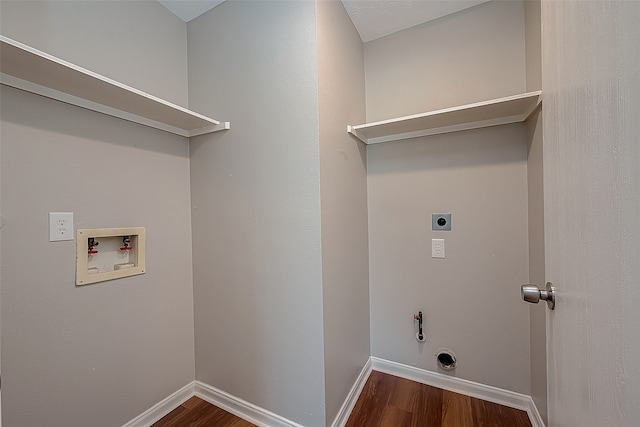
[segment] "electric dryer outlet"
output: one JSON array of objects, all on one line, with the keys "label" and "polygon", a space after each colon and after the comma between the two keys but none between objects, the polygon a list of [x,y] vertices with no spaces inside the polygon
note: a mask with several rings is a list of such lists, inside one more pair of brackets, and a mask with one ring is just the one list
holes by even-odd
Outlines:
[{"label": "electric dryer outlet", "polygon": [[451,213],[432,213],[432,231],[451,231]]}]

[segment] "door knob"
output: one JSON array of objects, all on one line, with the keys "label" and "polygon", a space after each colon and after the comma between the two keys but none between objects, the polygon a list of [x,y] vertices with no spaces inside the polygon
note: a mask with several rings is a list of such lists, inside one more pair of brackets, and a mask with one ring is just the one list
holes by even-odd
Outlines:
[{"label": "door knob", "polygon": [[521,286],[521,293],[522,299],[526,302],[533,303],[537,303],[541,300],[546,301],[549,309],[554,311],[555,305],[555,288],[553,287],[551,282],[547,282],[545,290],[541,290],[535,285],[529,285],[531,284]]}]

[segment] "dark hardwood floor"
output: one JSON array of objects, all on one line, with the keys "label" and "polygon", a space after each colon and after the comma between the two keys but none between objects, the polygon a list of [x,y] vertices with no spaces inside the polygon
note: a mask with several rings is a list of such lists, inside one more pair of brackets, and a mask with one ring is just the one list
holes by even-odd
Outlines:
[{"label": "dark hardwood floor", "polygon": [[[373,371],[368,379],[345,427],[532,427],[526,412],[415,382],[379,372]],[[157,427],[255,427],[254,425],[206,402],[194,396],[152,426]]]},{"label": "dark hardwood floor", "polygon": [[195,396],[193,396],[153,425],[152,427],[250,427],[256,427],[255,425],[229,413]]},{"label": "dark hardwood floor", "polygon": [[364,388],[345,427],[532,427],[526,412],[415,382],[379,372],[373,370]]}]

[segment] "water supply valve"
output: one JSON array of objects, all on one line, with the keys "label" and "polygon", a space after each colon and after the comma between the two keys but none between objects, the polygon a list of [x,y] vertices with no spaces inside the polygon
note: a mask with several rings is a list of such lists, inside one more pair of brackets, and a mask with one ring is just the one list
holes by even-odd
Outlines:
[{"label": "water supply valve", "polygon": [[417,327],[416,338],[419,342],[423,342],[427,339],[426,338],[423,332],[423,315],[422,311],[419,311],[416,315],[415,313],[413,317],[414,319],[414,323],[417,323]]},{"label": "water supply valve", "polygon": [[131,242],[131,240],[130,236],[123,236],[123,246],[119,248],[121,249],[119,250],[126,251],[132,250],[132,247],[130,246]]},{"label": "water supply valve", "polygon": [[99,245],[99,242],[93,238],[88,238],[88,254],[90,255],[97,254],[98,252],[98,250],[94,248]]}]

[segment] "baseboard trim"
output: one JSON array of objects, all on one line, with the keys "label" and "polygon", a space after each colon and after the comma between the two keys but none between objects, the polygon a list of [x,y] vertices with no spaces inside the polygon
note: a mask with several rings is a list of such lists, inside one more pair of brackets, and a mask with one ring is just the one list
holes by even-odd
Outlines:
[{"label": "baseboard trim", "polygon": [[375,357],[371,357],[371,365],[373,370],[379,371],[443,389],[467,395],[506,406],[526,411],[529,417],[533,427],[544,427],[544,424],[533,400],[530,396],[515,392],[467,380],[449,376],[402,364],[382,359]]},{"label": "baseboard trim", "polygon": [[[526,411],[533,427],[545,427],[543,420],[533,400],[530,396],[467,380],[449,376],[402,364],[374,357],[370,357],[360,373],[332,424],[331,427],[344,427],[353,409],[372,370],[379,371],[425,384],[518,409]],[[159,420],[194,395],[260,427],[304,427],[297,423],[200,381],[193,381],[156,404],[138,416],[126,423],[121,427],[148,427]]]},{"label": "baseboard trim", "polygon": [[123,427],[147,427],[158,421],[163,417],[175,409],[188,399],[194,395],[195,391],[195,381],[193,381],[156,404],[122,426]]},{"label": "baseboard trim", "polygon": [[349,393],[332,424],[331,427],[344,427],[346,424],[361,393],[364,386],[372,371],[371,358],[369,358],[360,373],[356,381],[352,387]]},{"label": "baseboard trim", "polygon": [[303,427],[302,425],[248,402],[203,382],[195,381],[195,395],[200,398],[241,418],[254,424],[260,427]]},{"label": "baseboard trim", "polygon": [[529,397],[530,401],[527,411],[532,427],[546,427],[540,413],[538,410],[536,405],[532,397]]}]

